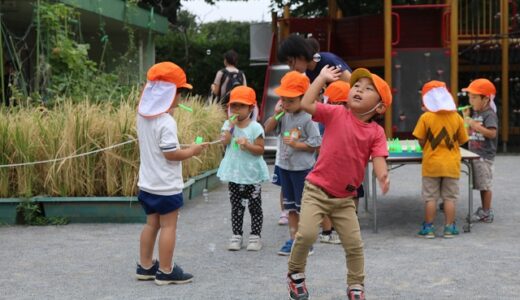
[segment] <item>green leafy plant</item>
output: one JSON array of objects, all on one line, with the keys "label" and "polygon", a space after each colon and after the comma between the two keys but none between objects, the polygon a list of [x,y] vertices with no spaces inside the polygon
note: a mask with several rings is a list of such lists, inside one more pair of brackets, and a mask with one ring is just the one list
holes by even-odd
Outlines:
[{"label": "green leafy plant", "polygon": [[17,207],[17,211],[23,218],[23,224],[30,225],[40,226],[47,225],[65,225],[69,223],[68,219],[64,217],[52,217],[48,218],[43,216],[41,208],[38,203],[32,202],[27,200],[20,203]]}]

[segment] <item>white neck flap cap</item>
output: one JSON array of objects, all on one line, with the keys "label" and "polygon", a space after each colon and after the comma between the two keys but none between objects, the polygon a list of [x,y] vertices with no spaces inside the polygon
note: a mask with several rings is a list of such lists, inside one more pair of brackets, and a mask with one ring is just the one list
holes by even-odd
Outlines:
[{"label": "white neck flap cap", "polygon": [[167,112],[171,107],[176,95],[177,86],[173,83],[168,82],[164,81],[147,81],[142,93],[138,108],[138,114],[146,118],[152,118],[160,115]]},{"label": "white neck flap cap", "polygon": [[423,103],[427,110],[432,112],[445,111],[456,111],[456,107],[451,94],[449,92],[445,87],[436,87],[429,90],[423,97]]},{"label": "white neck flap cap", "polygon": [[323,102],[324,104],[328,104],[329,100],[329,96],[324,95],[323,98]]},{"label": "white neck flap cap", "polygon": [[496,95],[492,94],[491,96],[490,94],[490,106],[495,113],[497,112],[497,107],[494,101]]}]

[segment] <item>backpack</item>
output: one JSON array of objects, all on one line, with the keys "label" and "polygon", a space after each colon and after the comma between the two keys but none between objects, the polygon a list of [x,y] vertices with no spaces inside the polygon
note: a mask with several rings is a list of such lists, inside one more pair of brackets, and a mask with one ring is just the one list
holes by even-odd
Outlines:
[{"label": "backpack", "polygon": [[239,70],[238,72],[230,72],[226,69],[224,68],[220,70],[223,72],[220,83],[220,93],[222,90],[223,85],[227,78],[229,79],[227,82],[225,89],[226,90],[226,94],[222,95],[223,94],[218,95],[219,102],[224,105],[228,103],[231,90],[237,86],[243,85],[244,83],[244,74],[243,72]]}]

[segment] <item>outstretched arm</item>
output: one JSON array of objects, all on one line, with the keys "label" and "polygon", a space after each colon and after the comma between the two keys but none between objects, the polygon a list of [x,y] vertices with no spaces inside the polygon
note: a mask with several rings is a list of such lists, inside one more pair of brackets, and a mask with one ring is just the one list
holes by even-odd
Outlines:
[{"label": "outstretched arm", "polygon": [[303,110],[312,115],[314,115],[316,108],[316,99],[318,99],[320,91],[324,85],[328,82],[334,81],[339,79],[341,75],[341,70],[333,66],[329,67],[327,64],[321,71],[319,75],[313,82],[305,94],[301,102],[301,106]]},{"label": "outstretched arm", "polygon": [[182,161],[192,157],[198,155],[204,150],[208,147],[209,143],[205,142],[207,143],[197,144],[193,144],[191,145],[187,148],[174,151],[167,152],[163,152],[164,157],[168,160],[173,161]]}]

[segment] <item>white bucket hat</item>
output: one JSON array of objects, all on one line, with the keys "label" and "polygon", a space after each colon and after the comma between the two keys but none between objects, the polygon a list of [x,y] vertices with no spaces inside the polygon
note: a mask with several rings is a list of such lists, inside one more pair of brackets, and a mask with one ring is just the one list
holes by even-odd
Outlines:
[{"label": "white bucket hat", "polygon": [[456,111],[456,106],[452,96],[447,89],[444,82],[434,80],[426,83],[422,89],[422,98],[423,104],[429,112],[448,111]]}]

